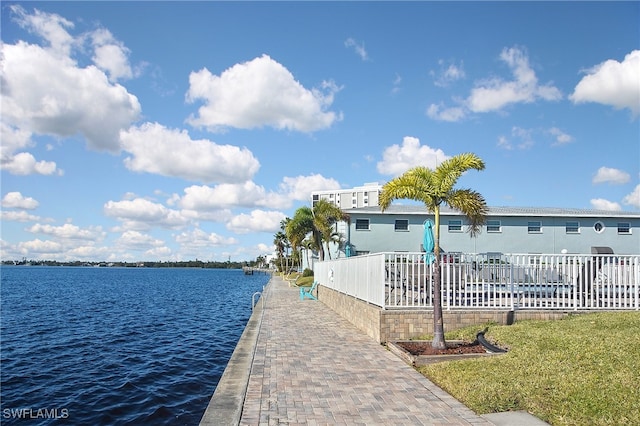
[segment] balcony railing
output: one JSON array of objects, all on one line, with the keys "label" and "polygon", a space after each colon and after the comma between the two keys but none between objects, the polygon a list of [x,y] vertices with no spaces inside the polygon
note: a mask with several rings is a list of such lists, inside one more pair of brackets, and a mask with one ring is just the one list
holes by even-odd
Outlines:
[{"label": "balcony railing", "polygon": [[[511,309],[606,310],[640,310],[640,255],[570,255],[544,254],[540,255],[488,253],[481,254],[447,253],[441,256],[441,299],[443,309]],[[386,309],[433,308],[434,263],[426,262],[424,253],[395,252],[373,254],[314,263],[314,277],[320,284]]]}]

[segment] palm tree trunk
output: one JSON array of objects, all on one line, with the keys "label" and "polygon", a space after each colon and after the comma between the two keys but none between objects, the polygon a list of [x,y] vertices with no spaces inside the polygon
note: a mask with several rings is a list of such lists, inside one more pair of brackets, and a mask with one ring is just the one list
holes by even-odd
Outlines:
[{"label": "palm tree trunk", "polygon": [[446,349],[446,342],[444,336],[443,315],[442,311],[441,288],[440,248],[439,244],[440,230],[440,214],[439,207],[436,207],[434,212],[435,220],[435,237],[434,254],[435,258],[434,267],[434,297],[433,320],[433,325],[434,335],[432,343],[432,347],[436,349]]}]

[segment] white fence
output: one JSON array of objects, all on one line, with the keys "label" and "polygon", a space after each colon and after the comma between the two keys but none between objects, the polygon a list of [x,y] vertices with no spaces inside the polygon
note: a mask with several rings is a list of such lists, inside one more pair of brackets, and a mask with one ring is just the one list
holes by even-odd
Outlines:
[{"label": "white fence", "polygon": [[[640,310],[640,255],[546,255],[486,253],[482,254],[446,254],[441,257],[441,292],[443,309],[504,309],[615,310]],[[314,263],[314,277],[320,284],[386,309],[433,308],[433,265],[424,262],[424,253],[404,253],[380,253]]]}]

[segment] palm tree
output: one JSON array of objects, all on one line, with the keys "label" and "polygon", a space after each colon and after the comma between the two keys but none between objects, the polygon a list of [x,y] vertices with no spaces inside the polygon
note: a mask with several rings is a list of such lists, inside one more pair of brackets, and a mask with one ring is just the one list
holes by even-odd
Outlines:
[{"label": "palm tree", "polygon": [[325,255],[324,244],[325,242],[330,256],[329,244],[336,240],[336,233],[334,229],[334,224],[341,220],[348,220],[348,216],[337,206],[325,200],[318,200],[313,208],[305,206],[298,208],[294,214],[294,217],[287,223],[285,232],[291,243],[300,248],[306,236],[310,234],[310,243],[305,244],[318,252],[320,261],[324,260]]},{"label": "palm tree", "polygon": [[479,157],[472,153],[464,153],[445,160],[433,170],[426,167],[416,167],[393,179],[385,184],[379,197],[379,205],[384,212],[394,199],[410,199],[423,202],[429,213],[433,213],[435,218],[435,242],[434,253],[435,257],[434,274],[434,338],[432,342],[433,347],[439,349],[446,348],[443,323],[441,296],[440,254],[440,206],[444,204],[463,213],[469,220],[469,232],[472,237],[478,234],[485,219],[487,211],[486,201],[481,194],[470,189],[455,189],[454,185],[463,173],[470,169],[481,170],[485,169],[485,164]]},{"label": "palm tree", "polygon": [[[313,208],[314,222],[315,227],[321,235],[321,240],[327,245],[327,254],[331,260],[330,247],[330,242],[339,242],[340,237],[334,228],[335,224],[340,221],[346,221],[350,217],[334,204],[322,199],[317,201]],[[324,248],[320,252],[320,260],[324,260]]]},{"label": "palm tree", "polygon": [[284,257],[284,253],[288,243],[287,238],[284,232],[278,231],[274,236],[274,243],[280,264],[280,272],[283,268],[282,262]]}]

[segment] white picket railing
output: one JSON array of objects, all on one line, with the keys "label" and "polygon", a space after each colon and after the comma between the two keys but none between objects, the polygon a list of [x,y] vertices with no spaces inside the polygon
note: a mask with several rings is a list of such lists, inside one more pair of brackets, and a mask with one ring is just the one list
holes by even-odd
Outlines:
[{"label": "white picket railing", "polygon": [[[640,255],[568,255],[546,254],[541,255],[488,253],[482,254],[447,254],[441,256],[441,299],[443,309],[539,309],[584,310],[603,309],[640,310]],[[425,253],[379,253],[314,263],[314,277],[320,284],[386,309],[401,308],[433,308],[433,265],[425,261]]]}]

